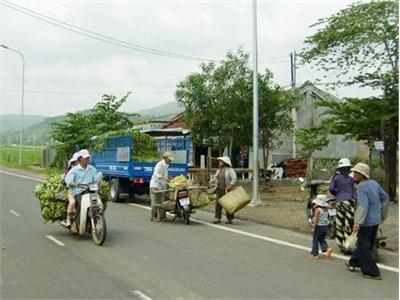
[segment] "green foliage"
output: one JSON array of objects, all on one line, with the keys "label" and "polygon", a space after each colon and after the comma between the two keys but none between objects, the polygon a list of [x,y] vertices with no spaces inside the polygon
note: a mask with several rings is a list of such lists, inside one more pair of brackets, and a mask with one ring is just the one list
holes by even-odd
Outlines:
[{"label": "green foliage", "polygon": [[90,144],[89,149],[91,151],[103,151],[106,147],[106,140],[111,137],[126,135],[131,135],[133,142],[133,146],[131,150],[131,157],[133,161],[144,162],[154,162],[160,159],[158,152],[157,145],[154,139],[150,136],[137,130],[130,130],[126,130],[110,131],[104,134],[97,136],[94,142]]},{"label": "green foliage", "polygon": [[[358,134],[353,130],[346,136],[357,138],[366,135],[370,144],[372,137],[376,137],[377,128],[381,128],[380,139],[383,139],[385,148],[384,155],[385,174],[384,179],[390,195],[394,199],[397,192],[398,176],[396,157],[398,156],[398,118],[399,86],[398,82],[399,42],[399,1],[382,1],[358,2],[330,17],[319,20],[314,26],[319,27],[317,33],[305,39],[306,47],[301,54],[304,63],[313,63],[325,71],[337,70],[341,73],[342,81],[349,85],[356,84],[362,87],[367,86],[382,91],[380,107],[376,107],[376,115],[370,114],[363,114],[362,110],[366,108],[368,113],[372,111],[372,107],[379,102],[370,100],[366,103],[351,101],[358,107],[352,108],[353,114],[357,111],[362,112],[358,117],[366,119],[365,125],[370,131],[362,129],[362,134]],[[333,112],[330,124],[331,131],[342,131],[344,128],[342,120],[347,121],[342,115],[336,122],[333,118],[341,108],[337,107]],[[352,121],[358,118],[348,120],[349,126],[353,125]],[[377,118],[381,118],[381,125],[377,125]],[[358,121],[354,126],[360,128]],[[337,129],[334,124],[338,123]]]},{"label": "green foliage", "polygon": [[66,162],[76,150],[76,147],[85,148],[89,147],[89,139],[93,136],[100,135],[111,130],[119,130],[131,128],[131,124],[129,117],[135,115],[125,113],[118,111],[122,105],[127,99],[131,93],[129,92],[119,100],[113,95],[103,95],[102,100],[95,105],[87,114],[79,113],[68,113],[65,120],[54,124],[52,130],[51,135],[56,142],[53,146],[57,152],[55,163],[56,167],[63,167]]},{"label": "green foliage", "polygon": [[382,105],[382,100],[376,97],[364,98],[366,99],[349,98],[342,102],[328,101],[321,101],[317,104],[327,109],[321,114],[327,116],[322,123],[324,127],[332,134],[339,134],[344,135],[346,140],[353,139],[359,141],[364,141],[371,147],[374,141],[381,139],[381,128],[382,122],[387,121],[396,122],[397,112],[387,106]]},{"label": "green foliage", "polygon": [[[305,40],[306,47],[301,54],[302,59],[308,63],[313,62],[319,67],[327,71],[336,70],[349,77],[349,84],[358,83],[374,87],[381,87],[387,85],[388,80],[393,83],[397,81],[398,65],[398,22],[399,8],[398,1],[372,1],[365,3],[356,3],[332,16],[318,20],[318,22],[310,27],[318,27],[318,32]],[[353,71],[354,76],[348,72]]]},{"label": "green foliage", "polygon": [[251,72],[247,66],[249,56],[240,49],[236,54],[228,53],[226,59],[217,64],[213,63],[205,64],[200,65],[201,73],[193,73],[177,85],[176,98],[178,102],[185,107],[185,121],[191,129],[191,135],[194,143],[214,146],[220,148],[234,144],[238,146],[248,143],[251,135],[248,134],[251,127]]},{"label": "green foliage", "polygon": [[[229,52],[224,60],[217,64],[215,63],[204,64],[200,66],[201,72],[191,74],[183,81],[177,85],[176,98],[178,102],[185,107],[185,123],[191,127],[191,136],[194,143],[213,146],[217,148],[248,145],[252,143],[252,106],[253,73],[248,65],[249,55],[239,48],[236,54]],[[277,86],[272,86],[272,74],[267,70],[263,75],[258,75],[259,87],[259,118],[260,136],[263,146],[271,148],[278,146],[282,132],[289,131],[292,127],[290,111],[294,104],[293,96]]]},{"label": "green foliage", "polygon": [[300,152],[310,158],[314,151],[321,150],[326,147],[330,143],[327,137],[327,133],[322,127],[311,126],[311,127],[304,129],[297,130],[295,133],[296,135],[297,141],[301,146]]}]

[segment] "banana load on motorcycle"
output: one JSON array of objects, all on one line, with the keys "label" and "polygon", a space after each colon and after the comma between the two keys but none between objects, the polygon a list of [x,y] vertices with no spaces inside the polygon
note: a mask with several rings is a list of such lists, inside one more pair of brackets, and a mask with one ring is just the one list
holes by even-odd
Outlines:
[{"label": "banana load on motorcycle", "polygon": [[104,214],[108,198],[108,184],[101,179],[102,175],[94,167],[89,164],[90,160],[90,155],[88,151],[84,149],[74,154],[69,163],[69,170],[65,175],[53,174],[49,175],[46,181],[35,188],[35,195],[39,199],[42,216],[45,222],[58,222],[65,227],[72,233],[77,235],[81,235],[85,233],[90,233],[95,243],[99,245],[104,243],[106,235],[106,226]]}]

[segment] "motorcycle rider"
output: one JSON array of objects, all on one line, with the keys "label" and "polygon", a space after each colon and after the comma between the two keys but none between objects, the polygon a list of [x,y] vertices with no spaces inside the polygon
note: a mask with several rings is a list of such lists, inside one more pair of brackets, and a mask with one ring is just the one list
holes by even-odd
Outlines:
[{"label": "motorcycle rider", "polygon": [[158,206],[164,201],[165,197],[165,193],[157,191],[164,190],[167,188],[167,184],[169,181],[168,172],[169,164],[174,160],[171,153],[167,151],[162,155],[162,160],[158,162],[154,168],[150,183],[151,212],[151,221],[156,222],[160,222],[166,218],[164,210]]},{"label": "motorcycle rider", "polygon": [[[98,172],[95,167],[89,164],[91,156],[88,150],[83,149],[78,152],[78,159],[79,163],[68,172],[65,178],[65,183],[69,189],[69,193],[73,194],[74,200],[74,205],[75,205],[77,197],[85,191],[83,188],[78,187],[79,184],[90,184],[98,182],[101,178],[102,174]],[[67,217],[72,221],[75,216],[75,211],[72,215],[72,213]],[[71,231],[77,232],[76,226],[71,226]]]}]

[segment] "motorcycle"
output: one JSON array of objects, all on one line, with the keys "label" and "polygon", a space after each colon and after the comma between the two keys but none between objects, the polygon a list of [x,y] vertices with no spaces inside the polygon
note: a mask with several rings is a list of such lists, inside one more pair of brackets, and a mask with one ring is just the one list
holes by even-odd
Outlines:
[{"label": "motorcycle", "polygon": [[[309,188],[309,194],[307,199],[306,210],[307,221],[311,226],[314,215],[313,201],[316,197],[318,195],[318,191],[319,187],[323,184],[329,183],[328,181],[318,180],[312,180],[308,183],[304,178],[300,177],[299,180],[302,184],[300,189]],[[336,234],[336,203],[335,198],[328,198],[327,202],[329,203],[328,212],[328,218],[329,222],[328,229],[326,234],[327,238],[331,239],[335,238]]]},{"label": "motorcycle", "polygon": [[190,225],[190,217],[194,212],[192,203],[189,194],[189,188],[186,186],[179,186],[172,189],[167,190],[164,192],[169,192],[169,196],[167,196],[168,199],[161,204],[160,207],[171,215],[172,215],[172,222],[177,218],[182,219],[186,225]]},{"label": "motorcycle", "polygon": [[[102,245],[105,241],[106,237],[106,224],[103,206],[101,199],[98,194],[98,184],[78,184],[78,187],[84,189],[83,193],[76,197],[76,210],[75,217],[71,225],[67,227],[71,233],[78,235],[82,235],[86,233],[91,233],[93,241],[98,245]],[[66,228],[65,224],[61,223]]]}]

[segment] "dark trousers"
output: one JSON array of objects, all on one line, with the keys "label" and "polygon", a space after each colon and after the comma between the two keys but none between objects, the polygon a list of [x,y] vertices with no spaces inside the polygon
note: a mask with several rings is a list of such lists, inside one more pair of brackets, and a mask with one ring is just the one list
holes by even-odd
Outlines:
[{"label": "dark trousers", "polygon": [[322,252],[326,252],[328,248],[328,245],[326,241],[326,235],[328,226],[327,225],[323,226],[319,226],[317,225],[314,230],[313,237],[312,245],[312,249],[311,253],[313,256],[317,256],[319,248],[318,245],[321,247]]},{"label": "dark trousers", "polygon": [[380,276],[380,272],[373,258],[373,248],[379,225],[367,227],[360,227],[357,237],[358,239],[356,248],[351,257],[349,261],[349,265],[356,267],[360,267],[363,274],[373,276]]},{"label": "dark trousers", "polygon": [[[216,194],[217,198],[215,202],[215,218],[217,219],[221,219],[222,213],[222,206],[218,203],[218,199],[225,195],[225,191],[223,189],[217,188],[216,190]],[[234,216],[235,215],[231,214],[226,213],[226,216],[228,220],[233,220]]]}]

